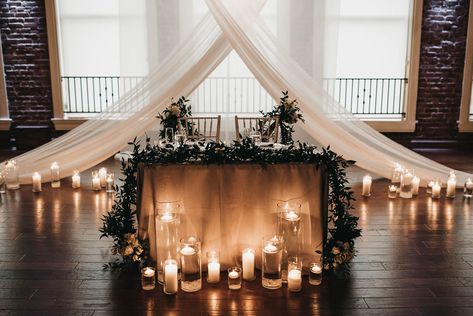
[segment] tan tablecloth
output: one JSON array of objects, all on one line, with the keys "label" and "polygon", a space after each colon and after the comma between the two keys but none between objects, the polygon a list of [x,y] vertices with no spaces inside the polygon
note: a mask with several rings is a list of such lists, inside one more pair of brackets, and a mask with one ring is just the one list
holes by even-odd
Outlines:
[{"label": "tan tablecloth", "polygon": [[277,202],[291,200],[300,202],[302,206],[301,230],[302,238],[302,255],[305,265],[313,258],[315,249],[322,250],[326,228],[328,187],[325,173],[309,164],[281,164],[264,167],[254,164],[205,165],[185,164],[173,164],[169,165],[155,164],[147,166],[143,164],[139,165],[138,183],[138,198],[137,205],[140,236],[149,238],[151,254],[156,259],[156,241],[154,213],[155,205],[159,202],[180,201],[180,222],[179,231],[180,236],[195,235],[201,239],[203,260],[207,250],[214,249],[220,250],[222,268],[241,263],[241,250],[247,247],[255,248],[257,265],[260,266],[261,240],[264,235],[274,234],[277,227]]}]

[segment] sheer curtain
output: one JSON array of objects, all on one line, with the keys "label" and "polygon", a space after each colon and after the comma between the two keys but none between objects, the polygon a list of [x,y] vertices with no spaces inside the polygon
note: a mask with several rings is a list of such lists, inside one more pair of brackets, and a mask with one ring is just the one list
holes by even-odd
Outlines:
[{"label": "sheer curtain", "polygon": [[[70,176],[74,169],[85,170],[106,159],[124,147],[128,141],[158,127],[157,113],[169,102],[170,97],[189,95],[228,54],[233,48],[273,98],[278,99],[282,90],[289,90],[291,96],[299,100],[307,122],[301,126],[314,141],[331,148],[348,159],[356,160],[358,165],[378,175],[390,177],[394,163],[400,163],[409,168],[414,168],[423,181],[433,178],[444,178],[450,169],[423,157],[390,140],[371,128],[348,112],[325,93],[321,79],[334,69],[333,40],[337,30],[336,16],[337,2],[329,0],[321,1],[301,0],[302,9],[296,6],[291,7],[292,0],[279,0],[290,9],[280,11],[280,26],[270,28],[258,14],[266,1],[236,0],[205,0],[211,13],[199,12],[203,18],[191,23],[179,23],[179,32],[173,33],[178,39],[166,35],[169,30],[162,23],[167,15],[172,17],[181,9],[182,1],[152,0],[140,0],[134,11],[124,8],[123,38],[129,38],[131,45],[119,44],[129,51],[123,55],[132,62],[128,65],[122,65],[123,73],[131,73],[137,69],[136,63],[146,59],[146,65],[139,69],[148,75],[115,104],[100,115],[59,138],[34,150],[16,157],[20,170],[22,183],[31,183],[31,174],[35,171],[40,172],[45,182],[50,178],[49,166],[54,161],[58,161],[63,176]],[[144,34],[133,36],[143,19],[147,20]],[[460,184],[468,175],[462,172],[457,172]],[[310,46],[310,53],[304,52],[305,46]],[[141,50],[135,55],[134,50],[146,49],[146,54]],[[281,32],[275,34],[274,30],[279,28]],[[304,18],[297,18],[304,13]],[[146,47],[139,47],[138,42]]]}]

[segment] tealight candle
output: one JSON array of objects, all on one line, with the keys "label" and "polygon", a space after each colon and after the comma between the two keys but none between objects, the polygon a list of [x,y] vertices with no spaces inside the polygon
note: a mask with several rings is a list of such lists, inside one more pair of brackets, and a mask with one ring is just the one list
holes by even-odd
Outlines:
[{"label": "tealight candle", "polygon": [[178,291],[178,268],[177,263],[174,259],[169,259],[164,262],[164,285],[163,289],[165,294],[176,294]]},{"label": "tealight candle", "polygon": [[100,179],[100,185],[103,189],[104,188],[106,187],[107,179],[107,169],[103,167],[99,169],[98,174],[98,175]]},{"label": "tealight candle", "polygon": [[320,264],[318,263],[313,263],[310,265],[309,284],[314,285],[320,285],[322,281],[322,268]]},{"label": "tealight candle", "polygon": [[416,176],[415,175],[412,181],[412,194],[414,195],[418,195],[419,191],[420,182],[420,178]]},{"label": "tealight candle", "polygon": [[255,264],[255,253],[254,249],[248,248],[247,248],[243,250],[242,255],[242,261],[243,279],[248,281],[256,279],[255,278],[254,266]]},{"label": "tealight candle", "polygon": [[78,171],[74,171],[74,173],[72,177],[72,188],[77,189],[75,188],[80,188],[80,175]]},{"label": "tealight candle", "polygon": [[142,289],[145,290],[153,290],[155,287],[155,269],[152,267],[143,267],[141,271],[141,281]]},{"label": "tealight candle", "polygon": [[289,211],[287,211],[285,215],[286,220],[291,221],[295,221],[299,220],[300,217],[295,211],[291,210]]},{"label": "tealight candle", "polygon": [[395,185],[389,185],[388,188],[388,198],[396,198],[397,196],[397,186]]},{"label": "tealight candle", "polygon": [[213,250],[207,253],[207,262],[208,260],[207,269],[207,282],[210,283],[218,283],[220,280],[220,271],[219,254],[217,251]]},{"label": "tealight candle", "polygon": [[441,191],[441,187],[439,183],[438,182],[434,182],[436,183],[433,183],[432,190],[432,198],[440,198]]},{"label": "tealight candle", "polygon": [[230,290],[237,290],[241,288],[241,268],[237,267],[232,267],[228,269],[228,286]]},{"label": "tealight candle", "polygon": [[470,177],[465,181],[464,190],[464,196],[465,198],[469,198],[473,197],[473,182]]},{"label": "tealight candle", "polygon": [[41,176],[38,172],[34,172],[32,176],[32,191],[35,192],[40,192],[42,191],[41,180]]},{"label": "tealight candle", "polygon": [[97,171],[93,171],[92,174],[92,187],[94,191],[97,191],[101,190],[100,178]]},{"label": "tealight candle", "polygon": [[369,175],[365,175],[363,178],[362,195],[367,197],[371,195],[370,193],[372,181],[372,177]]},{"label": "tealight candle", "polygon": [[452,174],[451,174],[447,182],[446,197],[450,198],[454,198],[455,197],[456,189],[456,177],[453,172],[453,177]]},{"label": "tealight candle", "polygon": [[51,172],[51,187],[54,188],[59,188],[60,186],[60,181],[59,166],[57,162],[53,162],[50,168]]}]

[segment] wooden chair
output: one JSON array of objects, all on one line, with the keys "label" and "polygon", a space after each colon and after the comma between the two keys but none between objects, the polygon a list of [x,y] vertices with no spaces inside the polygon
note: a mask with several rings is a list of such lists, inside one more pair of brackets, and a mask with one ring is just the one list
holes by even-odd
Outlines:
[{"label": "wooden chair", "polygon": [[187,135],[187,139],[191,141],[211,141],[220,142],[220,135],[221,117],[219,114],[218,116],[200,117],[190,117],[182,118],[179,122],[179,130],[184,129]]},{"label": "wooden chair", "polygon": [[241,133],[245,130],[256,131],[260,132],[262,137],[262,142],[267,142],[271,141],[276,143],[278,142],[279,116],[271,117],[241,117],[235,116],[235,120],[236,140],[240,141],[243,137]]}]

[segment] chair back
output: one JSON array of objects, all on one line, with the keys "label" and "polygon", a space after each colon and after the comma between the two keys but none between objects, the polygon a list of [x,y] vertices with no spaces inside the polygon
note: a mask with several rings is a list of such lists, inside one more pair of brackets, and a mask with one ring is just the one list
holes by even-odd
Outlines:
[{"label": "chair back", "polygon": [[270,117],[241,117],[235,116],[235,120],[236,140],[240,141],[243,138],[250,135],[245,135],[249,131],[256,131],[260,133],[262,137],[262,141],[267,142],[271,141],[276,143],[278,140],[279,118],[278,116]]},{"label": "chair back", "polygon": [[193,141],[211,141],[220,142],[220,134],[221,116],[219,115],[217,116],[195,117],[186,117],[179,120],[179,130],[184,129],[187,135],[187,139]]}]

